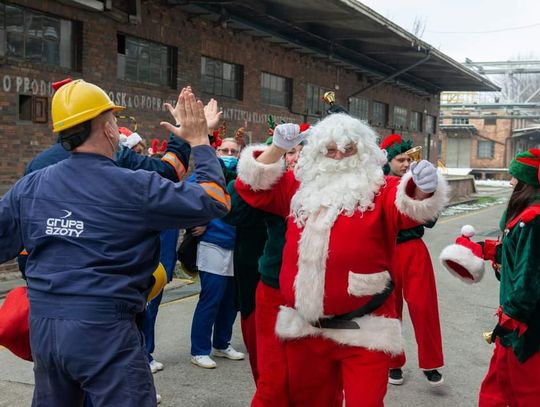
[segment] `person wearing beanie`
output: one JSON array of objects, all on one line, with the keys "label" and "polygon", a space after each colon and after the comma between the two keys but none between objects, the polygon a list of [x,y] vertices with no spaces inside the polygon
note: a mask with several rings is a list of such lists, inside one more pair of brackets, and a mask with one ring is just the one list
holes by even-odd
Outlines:
[{"label": "person wearing beanie", "polygon": [[[399,319],[402,319],[403,307],[403,301],[406,300],[413,327],[418,349],[418,355],[419,365],[430,385],[439,385],[443,383],[443,379],[439,369],[443,367],[443,353],[435,277],[431,259],[426,246],[422,239],[424,232],[424,227],[433,227],[436,220],[432,219],[427,223],[410,228],[400,230],[397,237],[397,245],[392,266],[395,287],[396,309]],[[406,152],[412,148],[412,141],[403,139],[399,134],[393,134],[386,137],[381,143],[381,148],[387,152],[387,162],[384,167],[385,173],[392,176],[402,177],[411,170],[414,165],[411,158]],[[403,352],[391,359],[388,382],[397,386],[403,384],[403,367],[406,361],[405,353]]]},{"label": "person wearing beanie", "polygon": [[495,347],[488,372],[481,386],[479,400],[479,407],[506,406],[517,406],[530,407],[540,405],[540,218],[540,149],[532,149],[516,155],[509,167],[509,171],[514,189],[500,224],[502,235],[501,264],[498,321],[492,335]]},{"label": "person wearing beanie", "polygon": [[[286,218],[287,224],[279,281],[283,303],[278,312],[274,330],[286,349],[288,403],[295,406],[327,407],[335,404],[337,392],[343,390],[346,406],[382,406],[387,389],[390,356],[402,353],[401,323],[396,316],[391,269],[398,231],[416,226],[436,217],[447,201],[447,184],[430,162],[423,161],[418,164],[418,171],[406,174],[401,180],[395,177],[385,177],[382,168],[387,158],[377,144],[375,131],[361,121],[343,113],[337,113],[328,116],[306,131],[294,123],[279,124],[274,130],[272,146],[250,146],[241,153],[235,187],[241,197],[254,207]],[[308,138],[294,171],[285,171],[282,159],[284,153]]]}]

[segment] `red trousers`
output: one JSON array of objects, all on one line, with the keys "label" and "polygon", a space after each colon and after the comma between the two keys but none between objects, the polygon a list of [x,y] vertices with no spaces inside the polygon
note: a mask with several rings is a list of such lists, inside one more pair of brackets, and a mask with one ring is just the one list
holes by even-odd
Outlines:
[{"label": "red trousers", "polygon": [[257,383],[258,378],[257,359],[256,332],[256,323],[255,312],[251,312],[247,318],[241,318],[241,329],[243,337],[244,343],[246,346],[248,354],[250,364],[255,383]]},{"label": "red trousers", "polygon": [[289,365],[289,385],[291,404],[296,407],[325,407],[337,405],[336,398],[342,395],[342,387],[345,394],[345,406],[350,407],[384,407],[383,402],[387,389],[389,362],[390,357],[382,351],[373,351],[360,347],[341,345],[331,340],[319,337],[312,337],[286,341],[287,358]]},{"label": "red trousers", "polygon": [[251,407],[289,407],[287,379],[287,362],[284,343],[279,340],[275,332],[275,327],[280,305],[285,304],[280,291],[261,282],[257,285],[255,315],[258,378],[256,392],[252,401]]},{"label": "red trousers", "polygon": [[[395,286],[396,309],[398,317],[402,320],[403,306],[403,299],[407,302],[408,310],[414,330],[418,349],[419,369],[428,370],[440,368],[444,365],[441,334],[438,307],[436,285],[431,259],[428,251],[422,239],[414,239],[397,245],[392,265],[392,275]],[[404,353],[392,358],[390,364],[390,368],[402,368],[405,364],[406,358]]]},{"label": "red trousers", "polygon": [[511,347],[504,348],[497,339],[494,351],[487,374],[480,388],[479,401],[479,407],[535,407],[540,406],[540,351],[523,363],[519,362],[513,352]]}]

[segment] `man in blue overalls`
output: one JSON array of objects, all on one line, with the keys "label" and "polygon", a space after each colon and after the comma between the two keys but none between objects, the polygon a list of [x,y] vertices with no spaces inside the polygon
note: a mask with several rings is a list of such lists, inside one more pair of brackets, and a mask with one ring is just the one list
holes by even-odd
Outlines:
[{"label": "man in blue overalls", "polygon": [[152,273],[159,261],[159,231],[170,227],[181,228],[195,226],[226,214],[230,205],[219,163],[208,141],[207,128],[202,105],[191,92],[183,90],[179,97],[180,129],[167,123],[165,127],[190,144],[197,180],[196,184],[174,183],[152,172],[121,169],[113,160],[119,137],[114,111],[120,110],[99,87],[77,79],[60,87],[52,98],[52,115],[55,132],[59,132],[63,146],[73,152],[70,158],[24,177],[0,200],[0,263],[12,258],[26,246],[29,254],[26,272],[30,305],[30,338],[35,375],[34,406],[72,406],[82,404],[83,392],[88,394],[95,406],[156,406],[156,397],[152,376],[145,354],[141,334],[135,323],[135,315],[143,310],[152,284]]}]

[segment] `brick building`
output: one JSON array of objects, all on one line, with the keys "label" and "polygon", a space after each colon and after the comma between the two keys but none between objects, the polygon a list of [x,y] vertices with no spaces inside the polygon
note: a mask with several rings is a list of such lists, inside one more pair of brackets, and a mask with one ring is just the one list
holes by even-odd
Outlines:
[{"label": "brick building", "polygon": [[[164,101],[174,102],[182,85],[190,83],[203,101],[215,96],[222,107],[230,136],[239,127],[245,127],[248,138],[258,142],[266,138],[268,114],[273,115],[277,121],[315,121],[324,115],[327,108],[319,98],[326,90],[335,90],[338,104],[348,107],[351,113],[370,123],[382,135],[399,132],[425,148],[427,159],[436,160],[440,92],[444,90],[465,91],[497,90],[492,83],[461,65],[360,3],[352,0],[193,1],[165,0],[64,0],[60,1],[0,0],[0,196],[20,177],[30,159],[55,142],[49,115],[52,92],[50,84],[66,77],[81,78],[105,88],[115,103],[127,106],[124,115],[135,118],[139,133],[148,139],[168,136],[158,123],[169,118],[163,107]],[[118,124],[132,128],[134,121],[122,117]]]},{"label": "brick building", "polygon": [[452,169],[462,169],[478,178],[508,179],[508,165],[515,154],[526,149],[540,146],[540,130],[537,121],[540,117],[540,104],[534,103],[516,103],[512,104],[492,103],[447,104],[441,104],[440,144],[441,160],[448,167]]}]

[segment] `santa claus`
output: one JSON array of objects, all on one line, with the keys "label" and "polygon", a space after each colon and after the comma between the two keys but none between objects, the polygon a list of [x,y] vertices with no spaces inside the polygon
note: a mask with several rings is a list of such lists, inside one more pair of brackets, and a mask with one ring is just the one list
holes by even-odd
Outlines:
[{"label": "santa claus", "polygon": [[[288,218],[286,240],[280,277],[280,286],[285,302],[278,316],[275,333],[286,343],[289,380],[290,404],[296,406],[328,406],[333,404],[339,388],[343,386],[347,406],[382,406],[386,388],[390,356],[402,352],[401,325],[396,315],[393,289],[391,263],[398,231],[416,226],[434,218],[447,202],[447,185],[430,162],[422,161],[401,178],[384,176],[382,167],[387,162],[386,155],[377,145],[375,132],[364,123],[343,113],[329,116],[307,131],[301,133],[298,124],[284,124],[276,127],[272,146],[252,146],[245,149],[240,160],[236,189],[245,201],[253,206]],[[287,151],[309,136],[294,172],[285,172],[281,157]]]}]

